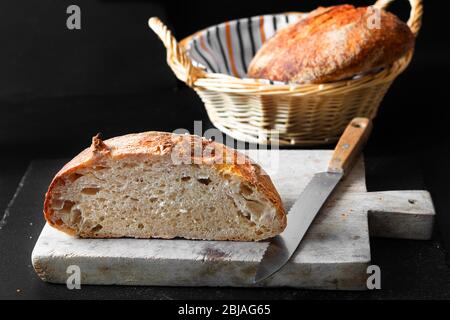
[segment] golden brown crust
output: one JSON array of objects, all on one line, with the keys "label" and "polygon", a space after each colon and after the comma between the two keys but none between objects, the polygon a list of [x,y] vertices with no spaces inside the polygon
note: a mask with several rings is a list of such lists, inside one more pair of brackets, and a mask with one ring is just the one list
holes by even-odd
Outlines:
[{"label": "golden brown crust", "polygon": [[248,73],[250,77],[267,79],[277,81],[304,83],[322,83],[341,80],[357,74],[370,71],[378,67],[391,64],[408,52],[414,47],[415,38],[408,26],[394,15],[383,10],[380,11],[380,28],[374,27],[370,20],[375,13],[368,7],[362,7],[356,8],[350,5],[341,5],[325,8],[319,8],[312,12],[304,19],[279,31],[265,43],[251,62]]},{"label": "golden brown crust", "polygon": [[54,227],[73,236],[76,232],[61,223],[53,221],[52,217],[53,213],[50,206],[53,191],[59,184],[64,184],[69,175],[86,168],[91,168],[96,165],[101,165],[103,160],[107,157],[118,159],[129,156],[136,156],[146,158],[151,158],[161,156],[172,156],[175,161],[190,161],[190,163],[212,165],[220,172],[224,174],[232,174],[237,176],[247,183],[255,187],[266,196],[275,206],[282,231],[286,225],[286,214],[279,195],[270,178],[260,167],[244,155],[223,145],[197,136],[185,135],[178,135],[161,132],[146,132],[135,134],[131,134],[102,141],[98,135],[93,138],[91,147],[83,151],[69,162],[56,174],[47,191],[44,203],[44,215],[48,223]]}]

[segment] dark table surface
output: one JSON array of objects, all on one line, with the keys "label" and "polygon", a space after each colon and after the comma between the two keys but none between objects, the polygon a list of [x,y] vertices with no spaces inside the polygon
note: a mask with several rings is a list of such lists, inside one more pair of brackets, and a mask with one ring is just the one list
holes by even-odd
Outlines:
[{"label": "dark table surface", "polygon": [[[67,159],[28,159],[23,156],[8,156],[1,160],[1,166],[9,169],[0,172],[0,205],[7,210],[0,231],[0,284],[0,298],[13,299],[80,299],[85,298],[100,299],[104,298],[137,299],[242,299],[246,298],[265,299],[450,299],[450,269],[444,248],[439,228],[435,228],[433,239],[429,241],[420,241],[371,238],[372,263],[379,265],[382,273],[382,290],[359,292],[341,292],[287,289],[197,288],[93,286],[82,286],[81,290],[69,291],[66,286],[44,283],[37,276],[32,268],[30,258],[33,247],[44,224],[42,213],[42,204],[43,196],[52,177]],[[430,189],[425,178],[423,164],[419,158],[414,159],[399,155],[395,157],[370,155],[370,151],[366,158],[367,182],[369,191],[381,190]],[[438,196],[437,208],[445,205]]]}]

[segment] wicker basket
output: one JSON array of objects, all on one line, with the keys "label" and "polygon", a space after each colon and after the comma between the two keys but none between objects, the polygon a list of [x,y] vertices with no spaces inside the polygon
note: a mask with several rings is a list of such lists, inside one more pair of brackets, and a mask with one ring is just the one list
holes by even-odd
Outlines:
[{"label": "wicker basket", "polygon": [[[348,80],[330,83],[301,85],[285,84],[274,84],[262,81],[245,79],[222,73],[208,72],[193,61],[186,52],[191,40],[203,32],[202,30],[178,43],[164,24],[157,18],[150,18],[149,25],[162,40],[167,50],[167,62],[177,77],[195,90],[204,102],[208,114],[213,124],[231,137],[253,143],[306,146],[332,143],[338,140],[349,121],[355,117],[367,117],[373,119],[386,92],[396,77],[405,70],[412,58],[413,50],[391,65],[379,71]],[[421,26],[422,10],[422,0],[409,0],[411,12],[408,24],[414,34],[417,35]],[[394,0],[379,0],[373,5],[379,8],[385,8]]]}]

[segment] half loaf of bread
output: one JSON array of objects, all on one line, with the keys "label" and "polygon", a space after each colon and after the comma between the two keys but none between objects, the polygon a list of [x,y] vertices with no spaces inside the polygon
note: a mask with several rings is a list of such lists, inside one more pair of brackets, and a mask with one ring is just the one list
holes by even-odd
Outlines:
[{"label": "half loaf of bread", "polygon": [[91,147],[82,152],[62,168],[55,176],[45,197],[44,210],[45,218],[50,225],[68,234],[85,238],[112,238],[121,237],[144,238],[170,238],[181,237],[189,239],[256,241],[272,237],[282,232],[286,225],[286,216],[279,195],[270,179],[259,166],[240,153],[223,145],[197,136],[179,135],[157,132],[147,132],[127,135],[103,141],[98,136],[94,137]]}]

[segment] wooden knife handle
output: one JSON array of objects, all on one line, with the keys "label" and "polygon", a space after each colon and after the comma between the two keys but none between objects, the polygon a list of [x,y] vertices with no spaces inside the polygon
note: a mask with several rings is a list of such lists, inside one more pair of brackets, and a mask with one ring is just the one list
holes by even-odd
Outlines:
[{"label": "wooden knife handle", "polygon": [[338,142],[328,167],[328,172],[339,173],[346,173],[351,167],[354,161],[361,152],[369,136],[372,129],[372,123],[370,119],[366,118],[354,118],[347,127]]}]

